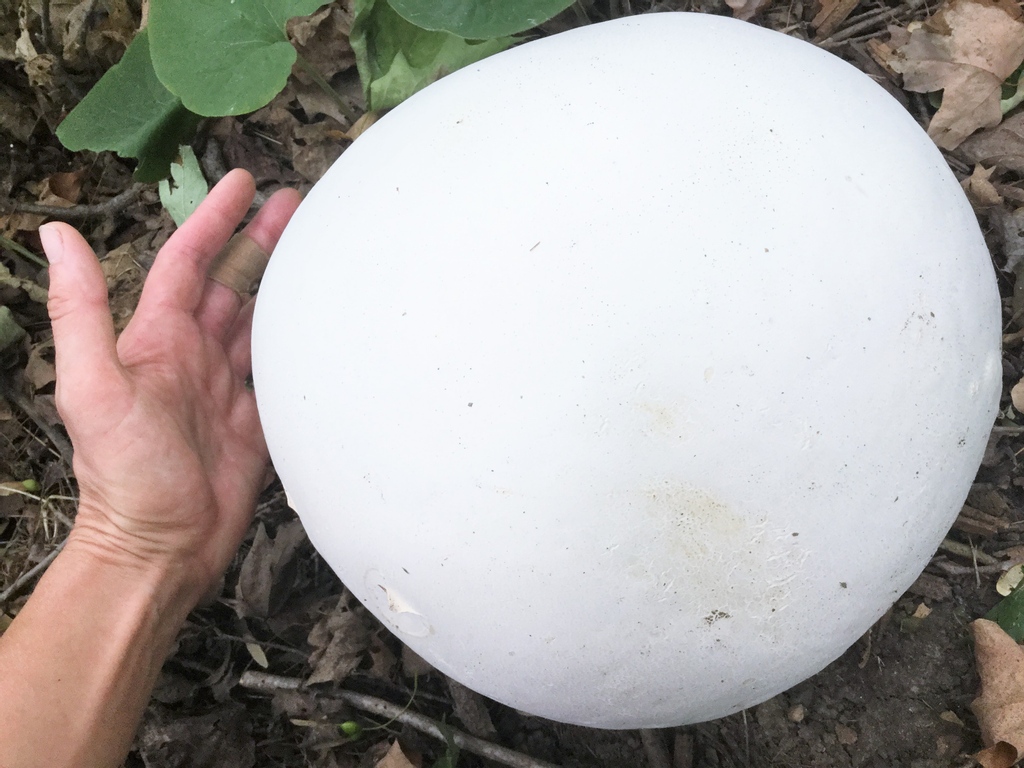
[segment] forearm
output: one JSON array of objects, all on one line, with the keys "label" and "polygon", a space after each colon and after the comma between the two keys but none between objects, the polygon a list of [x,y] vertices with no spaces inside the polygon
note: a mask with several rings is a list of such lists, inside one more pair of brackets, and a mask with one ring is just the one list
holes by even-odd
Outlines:
[{"label": "forearm", "polygon": [[130,745],[164,659],[195,600],[195,588],[188,573],[173,573],[115,562],[87,546],[80,545],[73,537],[39,582],[31,598],[0,639],[0,768],[96,768],[120,765]]}]

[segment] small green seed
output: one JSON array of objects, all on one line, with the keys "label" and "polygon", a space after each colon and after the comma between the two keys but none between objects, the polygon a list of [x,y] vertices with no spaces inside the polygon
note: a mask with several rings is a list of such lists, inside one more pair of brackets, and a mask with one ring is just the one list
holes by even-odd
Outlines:
[{"label": "small green seed", "polygon": [[359,723],[352,721],[347,721],[342,723],[338,726],[341,731],[351,739],[356,739],[361,735],[362,729]]}]

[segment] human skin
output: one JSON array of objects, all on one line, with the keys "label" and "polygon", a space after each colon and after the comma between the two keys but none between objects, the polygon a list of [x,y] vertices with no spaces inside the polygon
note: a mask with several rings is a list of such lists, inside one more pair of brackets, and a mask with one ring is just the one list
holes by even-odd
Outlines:
[{"label": "human skin", "polygon": [[[251,520],[269,461],[252,391],[248,387],[252,302],[206,276],[208,267],[250,207],[256,187],[248,172],[232,171],[161,249],[147,278],[139,304],[126,330],[116,339],[108,305],[106,282],[96,255],[77,231],[65,224],[47,224],[39,230],[50,265],[49,307],[56,351],[56,402],[74,446],[74,471],[79,487],[78,512],[66,544],[0,641],[0,768],[88,768],[120,765],[128,751],[160,669],[188,613],[217,582],[232,559]],[[243,231],[269,253],[300,200],[296,192],[285,189],[272,197]]]}]

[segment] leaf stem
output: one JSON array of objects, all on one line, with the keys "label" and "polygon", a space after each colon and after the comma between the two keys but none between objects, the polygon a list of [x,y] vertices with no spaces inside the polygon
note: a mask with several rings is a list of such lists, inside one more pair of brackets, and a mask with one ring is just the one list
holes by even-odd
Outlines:
[{"label": "leaf stem", "polygon": [[343,116],[348,120],[350,125],[354,124],[358,118],[354,111],[331,86],[315,67],[300,53],[296,52],[298,64],[322,90],[327,95],[335,102]]},{"label": "leaf stem", "polygon": [[16,253],[43,268],[49,267],[49,264],[44,260],[16,242],[4,236],[0,235],[0,247],[8,249]]}]

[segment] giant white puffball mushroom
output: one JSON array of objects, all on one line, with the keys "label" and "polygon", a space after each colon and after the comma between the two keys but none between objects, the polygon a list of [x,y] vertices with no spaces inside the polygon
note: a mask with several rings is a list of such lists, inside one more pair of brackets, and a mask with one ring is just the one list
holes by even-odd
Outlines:
[{"label": "giant white puffball mushroom", "polygon": [[848,648],[917,577],[956,516],[980,462],[999,399],[1000,304],[988,253],[971,209],[938,150],[896,100],[854,67],[806,43],[732,19],[668,12],[596,24],[522,45],[444,78],[390,112],[352,145],[311,192],[287,228],[259,290],[253,342],[255,388],[273,462],[314,545],[357,598],[411,648],[447,675],[501,703],[554,720],[610,728],[667,726],[711,719],[749,707],[812,675]]}]

